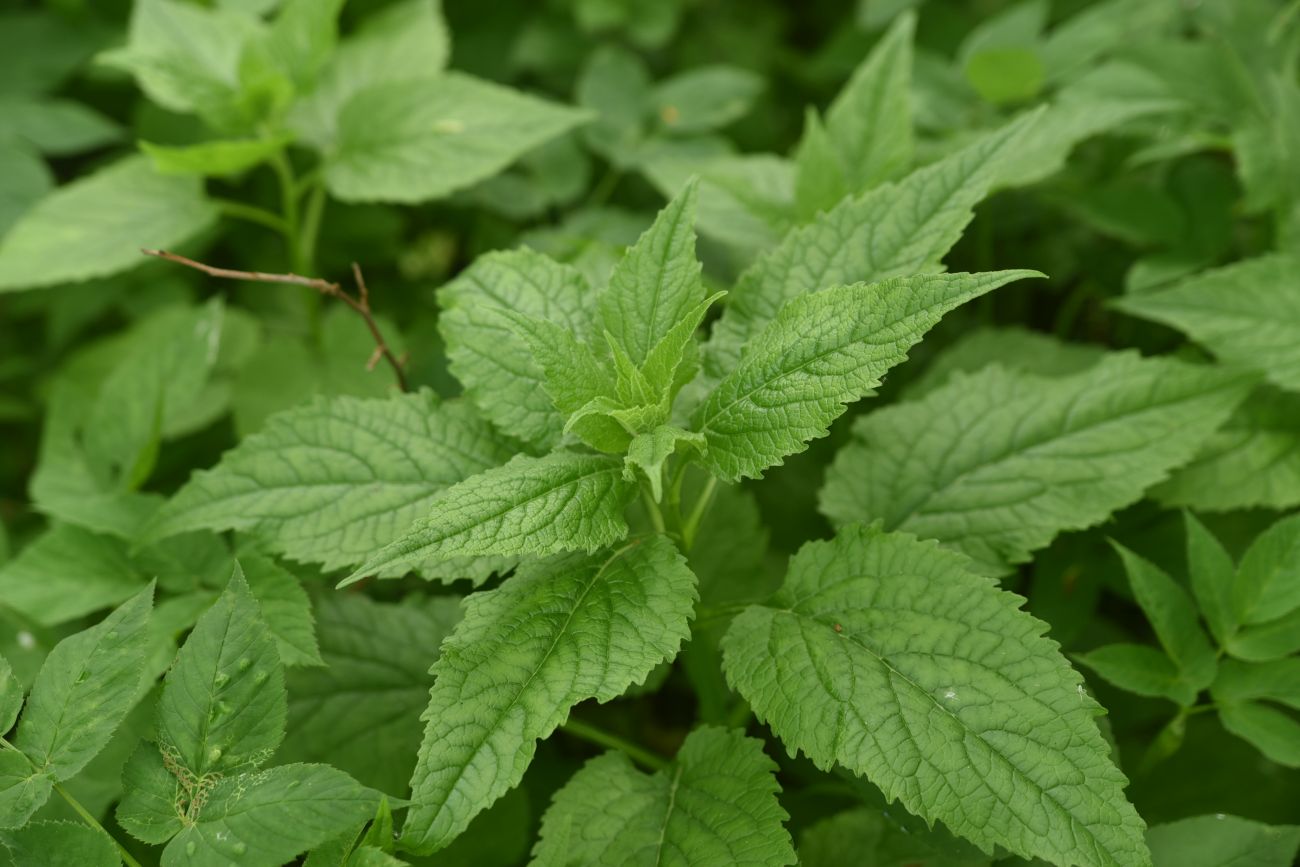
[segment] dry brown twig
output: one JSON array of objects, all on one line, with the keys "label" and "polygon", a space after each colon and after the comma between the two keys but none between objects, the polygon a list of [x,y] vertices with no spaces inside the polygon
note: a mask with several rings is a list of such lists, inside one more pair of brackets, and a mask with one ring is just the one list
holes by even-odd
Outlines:
[{"label": "dry brown twig", "polygon": [[367,363],[367,369],[372,370],[382,358],[393,368],[400,390],[409,391],[404,370],[405,356],[399,357],[394,354],[380,331],[370,308],[368,288],[358,264],[352,262],[352,270],[358,294],[355,298],[344,290],[340,284],[320,278],[307,277],[290,273],[269,273],[229,269],[212,266],[165,250],[141,249],[144,254],[186,266],[216,278],[297,285],[314,289],[325,295],[341,300],[361,316],[375,341],[376,347]]}]

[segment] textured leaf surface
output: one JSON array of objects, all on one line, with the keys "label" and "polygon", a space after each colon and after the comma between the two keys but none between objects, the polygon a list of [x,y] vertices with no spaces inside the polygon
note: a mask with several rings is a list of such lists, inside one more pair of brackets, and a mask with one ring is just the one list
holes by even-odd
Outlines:
[{"label": "textured leaf surface", "polygon": [[552,554],[564,551],[592,551],[623,538],[628,530],[622,511],[635,488],[622,478],[622,462],[613,457],[556,452],[539,459],[520,454],[501,467],[478,474],[440,493],[426,506],[429,513],[347,578],[350,582],[371,574],[392,574],[412,563],[470,555]]},{"label": "textured leaf surface", "polygon": [[199,618],[166,677],[158,707],[158,743],[173,772],[185,784],[196,785],[211,775],[230,774],[260,766],[274,752],[284,735],[286,711],[283,671],[275,642],[239,568],[225,590],[211,608]]},{"label": "textured leaf surface", "polygon": [[156,174],[145,157],[132,157],[58,189],[29,209],[0,242],[0,291],[40,287],[112,274],[144,263],[140,248],[171,248],[200,233],[216,220],[217,210],[204,197],[200,179]]},{"label": "textured leaf surface", "polygon": [[542,822],[541,835],[531,863],[537,867],[567,864],[694,867],[779,867],[796,863],[789,836],[782,824],[787,817],[776,798],[775,764],[764,754],[761,742],[736,732],[706,726],[689,735],[671,766],[651,776],[640,773],[621,753],[607,753],[588,762],[556,795]]},{"label": "textured leaf surface", "polygon": [[240,555],[239,561],[253,597],[257,600],[266,625],[271,633],[284,666],[323,665],[315,634],[311,603],[298,578],[268,557],[246,553]]},{"label": "textured leaf surface", "polygon": [[46,802],[51,794],[54,781],[50,774],[34,770],[27,758],[21,752],[0,749],[0,828],[11,828],[23,826],[34,812]]},{"label": "textured leaf surface", "polygon": [[1145,490],[1191,456],[1249,390],[1250,378],[1208,367],[1118,353],[1078,375],[1053,379],[1013,373],[995,366],[971,376],[957,377],[918,401],[898,404],[864,417],[854,426],[855,439],[836,456],[821,494],[821,510],[838,523],[884,519],[885,525],[939,540],[971,556],[986,572],[1001,574],[1065,530],[1086,528],[1137,500]]},{"label": "textured leaf surface", "polygon": [[897,184],[886,184],[859,197],[847,199],[812,223],[793,231],[742,274],[713,333],[705,357],[705,372],[716,378],[736,367],[745,343],[763,330],[789,300],[810,292],[856,282],[874,282],[895,276],[933,271],[972,217],[972,208],[987,194],[1009,147],[1032,121],[1032,117],[1014,122],[941,161],[913,172]]},{"label": "textured leaf surface", "polygon": [[61,641],[44,661],[30,694],[13,744],[31,760],[33,767],[61,781],[74,775],[101,751],[140,695],[146,654],[147,628],[152,602],[152,585],[120,606],[100,623]]},{"label": "textured leaf surface", "polygon": [[410,203],[439,198],[497,173],[527,151],[585,121],[586,113],[459,73],[445,73],[439,76],[374,84],[355,93],[339,110],[337,142],[325,165],[324,180],[331,193],[345,201],[378,201]]},{"label": "textured leaf surface", "polygon": [[1244,261],[1202,274],[1164,290],[1129,295],[1114,302],[1121,310],[1178,328],[1226,362],[1262,371],[1273,384],[1294,391],[1300,390],[1300,282],[1300,259],[1287,255],[1277,254]]},{"label": "textured leaf surface", "polygon": [[10,664],[4,657],[0,655],[0,732],[9,732],[17,718],[24,699],[24,689],[22,684],[14,673]]},{"label": "textured leaf surface", "polygon": [[404,532],[417,518],[426,515],[437,492],[506,460],[512,452],[469,407],[454,401],[440,405],[430,392],[382,399],[327,398],[272,416],[264,430],[246,438],[211,470],[198,472],[155,516],[148,529],[153,538],[199,529],[235,529],[256,534],[275,550],[295,560],[318,563],[328,569],[356,565]]},{"label": "textured leaf surface", "polygon": [[1236,817],[1218,814],[1191,818],[1152,827],[1147,836],[1155,867],[1223,867],[1230,864],[1245,867],[1287,867],[1292,864],[1300,847],[1300,825],[1271,826]]},{"label": "textured leaf surface", "polygon": [[752,342],[739,366],[721,381],[695,413],[694,428],[707,438],[706,466],[728,482],[756,476],[786,456],[803,450],[810,439],[825,435],[830,423],[844,411],[844,406],[878,385],[884,372],[905,359],[907,351],[946,311],[1008,282],[1036,274],[1027,270],[980,274],[948,274],[896,278],[873,284],[852,284],[794,298]]},{"label": "textured leaf surface", "polygon": [[696,595],[694,575],[666,537],[656,536],[606,555],[561,557],[523,568],[498,589],[467,597],[464,617],[445,645],[433,671],[436,678],[423,719],[428,723],[412,785],[413,805],[403,832],[404,844],[420,852],[442,848],[467,826],[471,818],[517,784],[531,760],[536,744],[567,718],[571,706],[591,698],[607,702],[644,679],[657,664],[672,657],[689,633],[688,622]]},{"label": "textured leaf surface", "polygon": [[1256,538],[1241,559],[1234,588],[1234,607],[1238,622],[1247,625],[1262,623],[1286,614],[1300,607],[1300,516],[1290,516],[1274,524]]},{"label": "textured leaf surface", "polygon": [[454,598],[436,611],[415,606],[379,603],[359,594],[331,594],[322,597],[317,610],[318,632],[324,667],[288,671],[288,735],[278,755],[281,760],[329,763],[349,773],[368,786],[394,794],[405,793],[420,742],[419,715],[427,704],[432,677],[428,669],[459,613]]},{"label": "textured leaf surface", "polygon": [[490,421],[507,433],[544,448],[557,442],[564,425],[564,416],[556,410],[544,387],[545,378],[526,340],[499,311],[504,310],[554,323],[580,339],[587,336],[594,313],[594,297],[583,275],[572,266],[562,265],[541,254],[526,249],[485,255],[437,293],[442,312],[438,324],[446,341],[451,370],[464,386],[466,395]]},{"label": "textured leaf surface", "polygon": [[178,834],[163,851],[162,867],[227,867],[232,863],[247,867],[276,867],[337,834],[339,829],[359,824],[372,816],[381,795],[364,787],[342,772],[324,765],[283,765],[251,775],[223,778],[213,786],[197,822]]},{"label": "textured leaf surface", "polygon": [[945,850],[954,845],[950,835],[916,833],[911,829],[899,826],[892,815],[864,807],[848,810],[818,822],[805,829],[799,838],[798,854],[800,867],[846,867],[864,863],[879,867],[905,867],[910,864],[925,867],[989,867],[991,860],[974,851],[953,853]]},{"label": "textured leaf surface", "polygon": [[792,751],[803,751],[821,768],[837,763],[866,777],[913,813],[938,821],[990,851],[995,843],[1027,857],[1039,856],[1059,865],[1147,865],[1142,822],[1123,795],[1124,777],[1112,764],[1093,717],[1098,709],[1039,621],[1019,610],[1020,599],[970,571],[966,558],[909,535],[886,533],[878,528],[849,527],[831,541],[808,543],[792,560],[789,575],[771,607],[751,606],[735,619],[722,643],[727,677]]},{"label": "textured leaf surface", "polygon": [[704,288],[700,278],[701,266],[696,258],[694,224],[699,183],[692,181],[659,213],[654,223],[627,252],[613,270],[608,287],[600,296],[600,314],[603,328],[612,333],[635,364],[641,365],[664,336],[704,300]]}]

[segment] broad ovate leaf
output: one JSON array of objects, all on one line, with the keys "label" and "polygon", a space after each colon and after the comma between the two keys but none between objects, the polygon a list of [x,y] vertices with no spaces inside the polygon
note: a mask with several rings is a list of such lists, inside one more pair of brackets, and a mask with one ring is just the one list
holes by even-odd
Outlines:
[{"label": "broad ovate leaf", "polygon": [[1026,857],[1040,857],[1065,867],[1139,867],[1150,863],[1142,837],[1144,824],[1123,794],[1124,777],[1114,766],[1093,718],[1099,709],[1054,643],[1043,636],[1047,626],[1019,609],[1023,601],[971,570],[967,558],[910,535],[857,526],[845,528],[833,540],[806,544],[792,561],[783,587],[769,605],[751,605],[734,620],[722,642],[728,679],[791,751],[803,751],[821,768],[838,764],[867,777],[890,798],[930,821],[936,820],[990,852],[996,844]]}]

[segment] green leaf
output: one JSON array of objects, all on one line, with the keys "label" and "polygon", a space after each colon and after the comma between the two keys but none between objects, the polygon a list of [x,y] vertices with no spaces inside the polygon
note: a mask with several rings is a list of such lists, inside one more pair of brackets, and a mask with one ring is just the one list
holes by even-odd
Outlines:
[{"label": "green leaf", "polygon": [[636,365],[642,365],[656,345],[706,297],[700,275],[701,266],[696,257],[694,224],[699,182],[691,181],[660,211],[654,223],[627,252],[612,272],[608,287],[600,296],[600,315],[603,328],[612,333]]},{"label": "green leaf", "polygon": [[114,537],[96,534],[72,525],[57,525],[36,538],[15,557],[0,567],[0,596],[6,605],[40,625],[56,625],[120,603],[140,591],[147,581],[129,557],[127,543]]},{"label": "green leaf", "polygon": [[413,203],[441,197],[498,173],[525,152],[573,128],[588,117],[580,111],[458,73],[446,73],[436,77],[374,84],[355,93],[341,108],[338,118],[338,139],[325,164],[324,181],[332,194],[345,201],[376,201]]},{"label": "green leaf", "polygon": [[428,723],[412,783],[412,807],[403,830],[403,847],[425,853],[444,847],[469,824],[471,818],[517,784],[531,761],[536,745],[566,719],[571,708],[583,700],[609,701],[643,680],[658,663],[673,657],[689,633],[688,622],[696,596],[695,577],[667,538],[656,536],[598,556],[572,555],[525,567],[496,590],[474,594],[465,601],[465,616],[445,644],[432,672],[436,678],[423,719]]},{"label": "green leaf", "polygon": [[1237,622],[1248,625],[1259,624],[1287,614],[1300,607],[1300,516],[1292,516],[1277,522],[1256,538],[1242,558],[1238,568],[1233,597]]},{"label": "green leaf", "polygon": [[795,864],[795,855],[783,823],[787,816],[776,798],[779,788],[774,775],[777,766],[764,754],[761,742],[737,732],[706,726],[688,736],[672,765],[650,777],[638,772],[623,754],[610,752],[591,760],[556,793],[543,821],[532,864],[541,867],[578,863],[598,865],[638,864],[769,867]]},{"label": "green leaf", "polygon": [[1196,608],[1185,590],[1160,568],[1116,543],[1112,543],[1121,558],[1136,599],[1153,628],[1164,651],[1177,666],[1193,700],[1199,691],[1209,686],[1217,672],[1215,652],[1200,625]]},{"label": "green leaf", "polygon": [[240,554],[239,561],[252,595],[260,605],[263,618],[274,639],[283,666],[324,666],[317,643],[310,601],[298,578],[264,555]]},{"label": "green leaf", "polygon": [[1219,542],[1190,511],[1183,511],[1186,536],[1186,559],[1188,564],[1190,583],[1200,611],[1214,636],[1222,645],[1238,627],[1233,598],[1236,568],[1231,557]]},{"label": "green leaf", "polygon": [[863,806],[841,812],[807,827],[799,837],[798,855],[800,867],[843,867],[863,863],[885,867],[904,867],[909,864],[925,867],[989,867],[990,861],[973,850],[956,854],[950,853],[945,845],[951,846],[953,841],[947,835],[918,833],[898,824],[892,815]]},{"label": "green leaf", "polygon": [[23,826],[28,820],[48,799],[52,791],[54,780],[51,774],[35,770],[22,752],[0,748],[0,828],[14,828]]},{"label": "green leaf", "polygon": [[183,786],[202,786],[206,780],[254,769],[266,761],[280,744],[285,732],[286,704],[283,672],[276,645],[239,567],[214,605],[198,619],[166,676],[158,706],[158,741],[160,750]]},{"label": "green leaf", "polygon": [[428,391],[385,399],[319,398],[307,405],[272,416],[264,430],[246,438],[211,470],[198,472],[148,523],[148,536],[154,539],[198,529],[235,529],[255,534],[275,551],[298,561],[321,563],[327,570],[356,565],[406,531],[419,516],[426,515],[437,494],[458,482],[506,460],[512,452],[464,403],[441,403]]},{"label": "green leaf", "polygon": [[0,96],[0,140],[9,139],[25,142],[38,152],[53,156],[65,156],[100,147],[118,141],[122,133],[116,123],[81,103],[63,99],[10,97]]},{"label": "green leaf", "polygon": [[0,164],[4,164],[5,170],[0,176],[0,238],[33,205],[49,193],[54,187],[54,177],[43,159],[33,151],[21,143],[0,142]]},{"label": "green leaf", "polygon": [[1142,839],[1143,823],[1123,795],[1124,777],[1113,765],[1093,718],[1098,709],[1039,621],[1018,609],[1023,601],[970,570],[966,558],[909,535],[856,526],[843,529],[832,541],[807,543],[793,559],[786,582],[769,607],[752,605],[734,620],[722,643],[727,677],[792,752],[803,751],[822,769],[837,763],[869,778],[888,797],[929,821],[938,820],[991,853],[995,844],[1027,857],[1041,857],[1061,865],[1141,865],[1149,862]]},{"label": "green leaf", "polygon": [[13,744],[31,761],[33,768],[59,782],[68,779],[81,770],[104,746],[140,696],[146,652],[147,628],[154,589],[151,585],[113,611],[99,624],[60,641],[44,662],[32,688]]},{"label": "green leaf", "polygon": [[1167,698],[1185,707],[1190,707],[1195,702],[1199,689],[1186,681],[1185,675],[1167,654],[1146,645],[1121,643],[1106,645],[1086,653],[1076,655],[1075,659],[1097,673],[1101,678],[1122,689],[1139,695]]},{"label": "green leaf", "polygon": [[1038,94],[1044,83],[1046,70],[1037,51],[1024,48],[1009,47],[988,49],[978,52],[965,63],[964,72],[971,85],[984,100],[996,104],[1019,103],[1031,99]]},{"label": "green leaf", "polygon": [[983,137],[949,157],[913,172],[897,184],[886,184],[855,198],[848,198],[810,224],[788,233],[779,244],[761,256],[739,277],[723,316],[715,327],[705,357],[705,372],[716,377],[736,367],[745,343],[762,331],[789,300],[820,289],[856,282],[876,282],[895,276],[933,271],[973,216],[973,207],[986,196],[1014,144],[1033,124],[1036,116],[1027,116]]},{"label": "green leaf", "polygon": [[38,821],[21,828],[0,833],[0,862],[17,867],[39,864],[43,867],[119,867],[121,861],[116,844],[103,830],[90,827],[84,824],[65,821]]},{"label": "green leaf", "polygon": [[1300,768],[1300,724],[1290,715],[1274,707],[1260,702],[1244,701],[1224,705],[1218,708],[1219,717],[1224,729],[1252,744],[1269,760],[1287,768]]},{"label": "green leaf", "polygon": [[663,127],[674,133],[698,133],[722,127],[745,115],[764,88],[764,81],[760,76],[746,69],[721,64],[693,68],[675,74],[661,82],[650,92],[650,101]]},{"label": "green leaf", "polygon": [[23,703],[24,695],[24,689],[22,684],[15,675],[9,663],[4,657],[0,655],[0,733],[6,733],[13,727]]},{"label": "green leaf", "polygon": [[1190,278],[1168,289],[1126,296],[1113,302],[1122,311],[1179,328],[1225,362],[1262,371],[1272,383],[1291,391],[1300,391],[1300,303],[1294,290],[1294,277],[1300,261],[1290,255],[1276,254],[1243,261]]},{"label": "green leaf", "polygon": [[438,0],[403,0],[367,18],[357,32],[342,41],[321,72],[315,86],[291,108],[288,120],[290,127],[302,137],[322,151],[329,150],[338,135],[339,112],[353,95],[371,85],[429,77],[443,70],[450,52],[449,37]]},{"label": "green leaf", "polygon": [[290,140],[287,136],[266,138],[214,140],[191,145],[171,146],[139,141],[139,147],[150,159],[155,170],[161,175],[189,175],[222,176],[238,175],[268,160],[285,149]]},{"label": "green leaf", "polygon": [[1300,846],[1300,825],[1271,826],[1233,816],[1217,815],[1190,818],[1155,826],[1148,830],[1147,837],[1155,867],[1221,867],[1225,865],[1240,865],[1244,867],[1290,867]]},{"label": "green leaf", "polygon": [[679,450],[693,450],[701,453],[706,447],[706,441],[702,435],[670,425],[661,425],[653,430],[639,435],[630,443],[625,457],[624,478],[631,482],[636,480],[636,470],[640,470],[650,485],[655,503],[662,500],[663,472],[664,463]]},{"label": "green leaf", "polygon": [[405,792],[420,743],[421,727],[418,718],[427,703],[432,677],[428,670],[459,614],[454,596],[436,610],[416,606],[379,603],[358,594],[333,594],[322,596],[317,609],[317,628],[324,668],[294,668],[288,672],[288,734],[278,756],[285,761],[325,762],[349,773],[368,786],[387,792]]},{"label": "green leaf", "polygon": [[815,110],[809,106],[805,113],[804,131],[795,152],[795,212],[799,222],[807,222],[820,213],[830,209],[849,193],[846,166]]},{"label": "green leaf", "polygon": [[1260,661],[1274,659],[1300,651],[1300,608],[1267,622],[1242,628],[1227,639],[1226,648],[1231,655],[1239,659]]},{"label": "green leaf", "polygon": [[564,425],[564,415],[557,411],[545,390],[545,377],[529,346],[501,311],[509,310],[537,319],[551,320],[579,339],[589,336],[595,298],[583,275],[575,268],[558,263],[541,254],[527,250],[485,254],[438,292],[440,308],[439,327],[445,340],[451,370],[464,386],[466,395],[490,421],[506,433],[543,448],[557,443]]},{"label": "green leaf", "polygon": [[1215,511],[1260,507],[1282,510],[1300,505],[1300,395],[1265,386],[1256,390],[1206,443],[1194,460],[1152,491],[1152,496],[1165,504]]},{"label": "green leaf", "polygon": [[934,357],[920,376],[906,384],[905,393],[908,399],[918,398],[944,385],[957,372],[974,373],[994,363],[1008,369],[1045,376],[1065,376],[1081,372],[1102,360],[1107,354],[1106,348],[1096,344],[1066,343],[1048,335],[1016,327],[987,327],[968,331]]},{"label": "green leaf", "polygon": [[232,863],[252,867],[276,867],[337,834],[339,828],[363,822],[373,814],[380,794],[364,787],[342,772],[323,765],[292,764],[271,768],[255,775],[227,777],[214,782],[196,822],[179,833],[163,851],[162,867],[226,867]]},{"label": "green leaf", "polygon": [[470,555],[554,554],[563,551],[594,551],[621,539],[628,533],[622,510],[636,489],[622,478],[622,462],[611,456],[599,456],[559,451],[538,459],[520,454],[501,467],[478,474],[436,495],[428,505],[428,514],[345,579],[344,585],[373,574],[398,574],[413,563]]},{"label": "green leaf", "polygon": [[693,426],[707,438],[706,467],[726,481],[759,476],[763,470],[804,449],[808,440],[825,435],[830,423],[844,411],[845,404],[858,399],[879,384],[885,371],[906,359],[906,352],[946,312],[1007,282],[1036,275],[1029,271],[1008,271],[983,274],[948,274],[895,278],[878,283],[838,287],[794,298],[766,328],[752,339],[739,366],[721,381],[695,413]]},{"label": "green leaf", "polygon": [[338,17],[345,0],[284,0],[264,38],[257,43],[257,50],[263,54],[270,65],[281,73],[300,91],[308,89],[326,62],[335,51],[338,39]]},{"label": "green leaf", "polygon": [[826,131],[846,172],[847,193],[859,193],[902,175],[909,169],[913,158],[913,124],[911,104],[912,44],[915,27],[915,15],[908,12],[899,15],[838,94],[826,112]]},{"label": "green leaf", "polygon": [[173,248],[203,231],[216,221],[217,211],[205,198],[199,179],[167,177],[156,174],[144,157],[132,157],[61,187],[32,207],[0,241],[0,291],[42,287],[112,274],[144,263],[140,248]]},{"label": "green leaf", "polygon": [[726,153],[700,153],[687,147],[688,139],[674,147],[645,148],[639,155],[638,167],[664,196],[672,197],[694,176],[698,176],[700,186],[697,223],[700,232],[723,242],[749,249],[763,249],[776,244],[790,227],[794,204],[795,170],[789,161],[770,154],[739,155]]},{"label": "green leaf", "polygon": [[649,73],[639,56],[617,44],[604,44],[591,53],[577,79],[574,96],[577,103],[595,114],[593,121],[581,130],[581,136],[588,146],[615,165],[625,169],[631,167],[645,133],[646,117],[649,110],[651,85]]},{"label": "green leaf", "polygon": [[200,114],[217,128],[245,126],[257,116],[241,103],[240,61],[245,44],[263,29],[255,18],[224,8],[207,8],[175,0],[141,0],[133,5],[126,47],[100,55],[100,61],[132,74],[143,91],[154,103],[176,112]]},{"label": "green leaf", "polygon": [[917,401],[898,404],[865,416],[854,426],[854,438],[835,458],[820,496],[821,510],[839,524],[883,519],[887,526],[938,540],[972,557],[988,574],[1003,574],[1063,531],[1089,527],[1140,498],[1145,490],[1190,457],[1247,393],[1250,378],[1214,368],[1120,353],[1076,375],[1059,379],[1012,373],[994,365],[972,376],[959,376]]},{"label": "green leaf", "polygon": [[544,389],[556,410],[566,417],[565,432],[574,431],[587,443],[598,450],[613,453],[622,453],[627,447],[630,434],[613,420],[587,410],[592,404],[611,400],[615,385],[603,362],[586,343],[581,342],[565,327],[549,320],[534,318],[502,307],[500,315],[510,322],[516,334],[526,342],[534,363],[542,372]]}]

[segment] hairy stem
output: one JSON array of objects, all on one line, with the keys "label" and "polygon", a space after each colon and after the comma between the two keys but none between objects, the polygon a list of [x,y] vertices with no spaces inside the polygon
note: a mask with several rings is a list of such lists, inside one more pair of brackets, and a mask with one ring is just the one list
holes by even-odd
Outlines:
[{"label": "hairy stem", "polygon": [[570,735],[594,744],[622,752],[634,761],[653,770],[660,770],[668,766],[668,761],[661,757],[638,745],[594,726],[571,718],[560,726],[560,729]]}]

